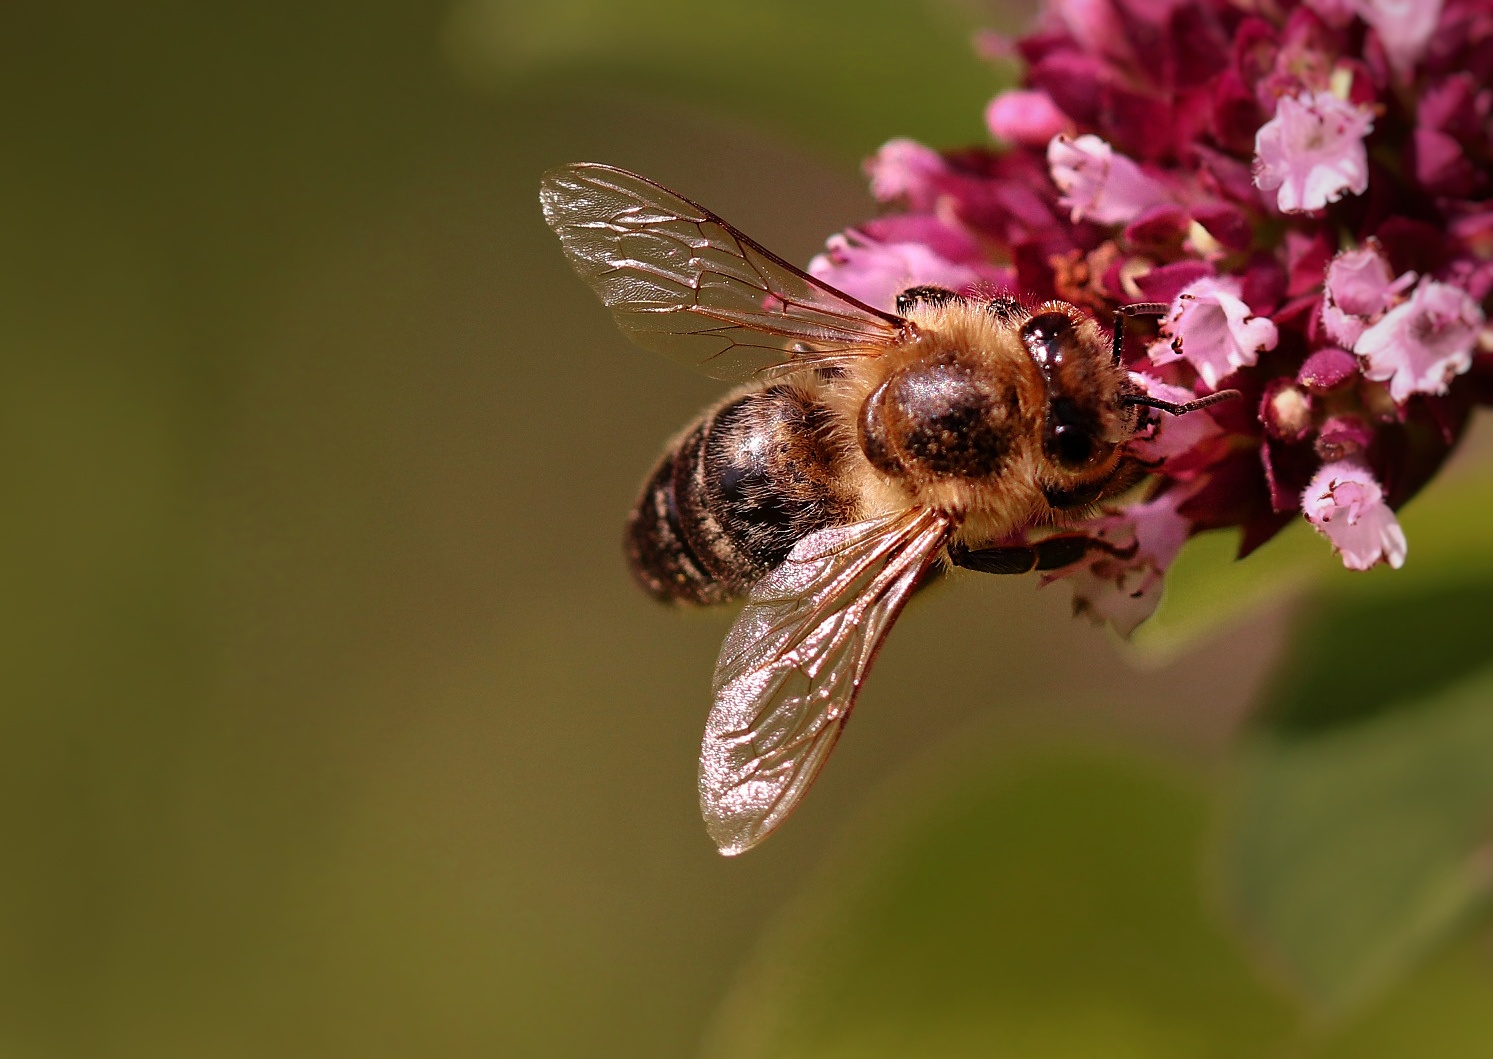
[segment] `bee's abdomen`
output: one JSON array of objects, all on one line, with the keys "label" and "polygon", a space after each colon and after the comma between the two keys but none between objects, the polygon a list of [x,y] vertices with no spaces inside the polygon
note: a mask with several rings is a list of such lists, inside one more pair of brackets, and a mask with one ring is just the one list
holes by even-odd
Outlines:
[{"label": "bee's abdomen", "polygon": [[853,503],[838,485],[836,473],[840,455],[831,436],[829,411],[792,386],[775,386],[740,397],[703,417],[662,458],[645,485],[627,525],[625,548],[636,579],[650,594],[665,600],[703,604],[724,602],[739,595],[785,558],[795,543],[809,533],[848,520]]},{"label": "bee's abdomen", "polygon": [[624,540],[625,551],[634,577],[647,592],[660,599],[707,603],[720,602],[729,597],[695,552],[681,525],[674,481],[680,448],[703,431],[705,423],[695,425],[680,447],[666,454],[650,475],[629,517]]}]

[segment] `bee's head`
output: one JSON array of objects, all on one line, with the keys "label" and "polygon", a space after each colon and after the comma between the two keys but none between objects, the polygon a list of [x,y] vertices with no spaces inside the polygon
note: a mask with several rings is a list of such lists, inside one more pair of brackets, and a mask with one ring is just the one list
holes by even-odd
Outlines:
[{"label": "bee's head", "polygon": [[1096,500],[1116,470],[1124,443],[1134,431],[1135,413],[1119,401],[1125,373],[1114,362],[1111,342],[1090,316],[1068,303],[1049,302],[1020,325],[1021,342],[1043,377],[1046,392],[1041,441],[1042,458],[1046,466],[1044,489],[1052,506],[1060,508],[1082,507]]}]

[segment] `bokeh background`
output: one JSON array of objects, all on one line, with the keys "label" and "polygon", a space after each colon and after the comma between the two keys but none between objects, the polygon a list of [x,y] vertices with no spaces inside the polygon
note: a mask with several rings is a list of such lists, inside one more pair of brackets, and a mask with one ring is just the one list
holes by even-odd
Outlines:
[{"label": "bokeh background", "polygon": [[970,575],[923,595],[899,624],[833,764],[792,824],[744,859],[719,859],[696,816],[693,773],[710,672],[729,614],[672,614],[632,589],[619,555],[620,522],[659,446],[719,389],[627,344],[568,268],[537,210],[538,174],[563,160],[604,160],[643,171],[711,205],[788,258],[804,262],[828,234],[873,212],[857,162],[894,134],[944,145],[983,142],[982,106],[1013,74],[975,55],[976,29],[1021,30],[1032,5],[893,0],[547,0],[328,0],[231,4],[12,4],[0,45],[0,1056],[491,1056],[1384,1056],[1484,1054],[1493,1044],[1493,944],[1484,903],[1493,872],[1493,446],[1483,419],[1454,467],[1403,514],[1412,552],[1406,571],[1349,578],[1305,530],[1234,566],[1227,539],[1203,538],[1182,557],[1161,613],[1133,646],[1069,617],[1066,589]]}]

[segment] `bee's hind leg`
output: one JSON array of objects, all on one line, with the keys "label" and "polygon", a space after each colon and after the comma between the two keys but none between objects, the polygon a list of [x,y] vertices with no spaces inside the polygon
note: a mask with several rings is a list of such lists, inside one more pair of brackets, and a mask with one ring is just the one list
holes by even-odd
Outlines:
[{"label": "bee's hind leg", "polygon": [[969,549],[961,545],[951,546],[948,550],[949,559],[953,566],[993,574],[1023,574],[1033,570],[1048,571],[1060,569],[1081,561],[1092,551],[1101,551],[1119,558],[1131,558],[1137,547],[1133,544],[1126,548],[1119,548],[1107,541],[1079,534],[1056,534],[1028,544]]}]

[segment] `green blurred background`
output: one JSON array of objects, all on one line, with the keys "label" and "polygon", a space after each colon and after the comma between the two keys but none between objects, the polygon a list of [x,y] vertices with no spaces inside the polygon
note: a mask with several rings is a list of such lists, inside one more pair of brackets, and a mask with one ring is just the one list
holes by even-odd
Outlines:
[{"label": "green blurred background", "polygon": [[[627,345],[565,263],[536,206],[538,174],[563,160],[604,160],[645,172],[713,206],[792,260],[806,261],[827,234],[872,213],[857,161],[894,134],[950,145],[982,140],[981,107],[1012,75],[974,57],[976,28],[1021,29],[1031,11],[948,0],[688,3],[678,0],[270,2],[249,6],[147,2],[12,5],[0,38],[0,586],[0,1056],[1206,1056],[1479,1054],[1493,1044],[1493,943],[1481,912],[1493,868],[1487,514],[1493,487],[1483,428],[1459,467],[1406,514],[1412,564],[1400,578],[1332,579],[1326,546],[1301,533],[1237,568],[1208,540],[1185,555],[1161,618],[1136,649],[1069,617],[1066,592],[1021,579],[960,578],[921,599],[899,625],[833,765],[792,825],[745,859],[719,859],[696,816],[693,773],[710,672],[729,614],[671,614],[632,589],[619,556],[619,526],[649,461],[718,387]],[[1360,682],[1327,721],[1291,698],[1305,686],[1332,700],[1345,663]]]}]

